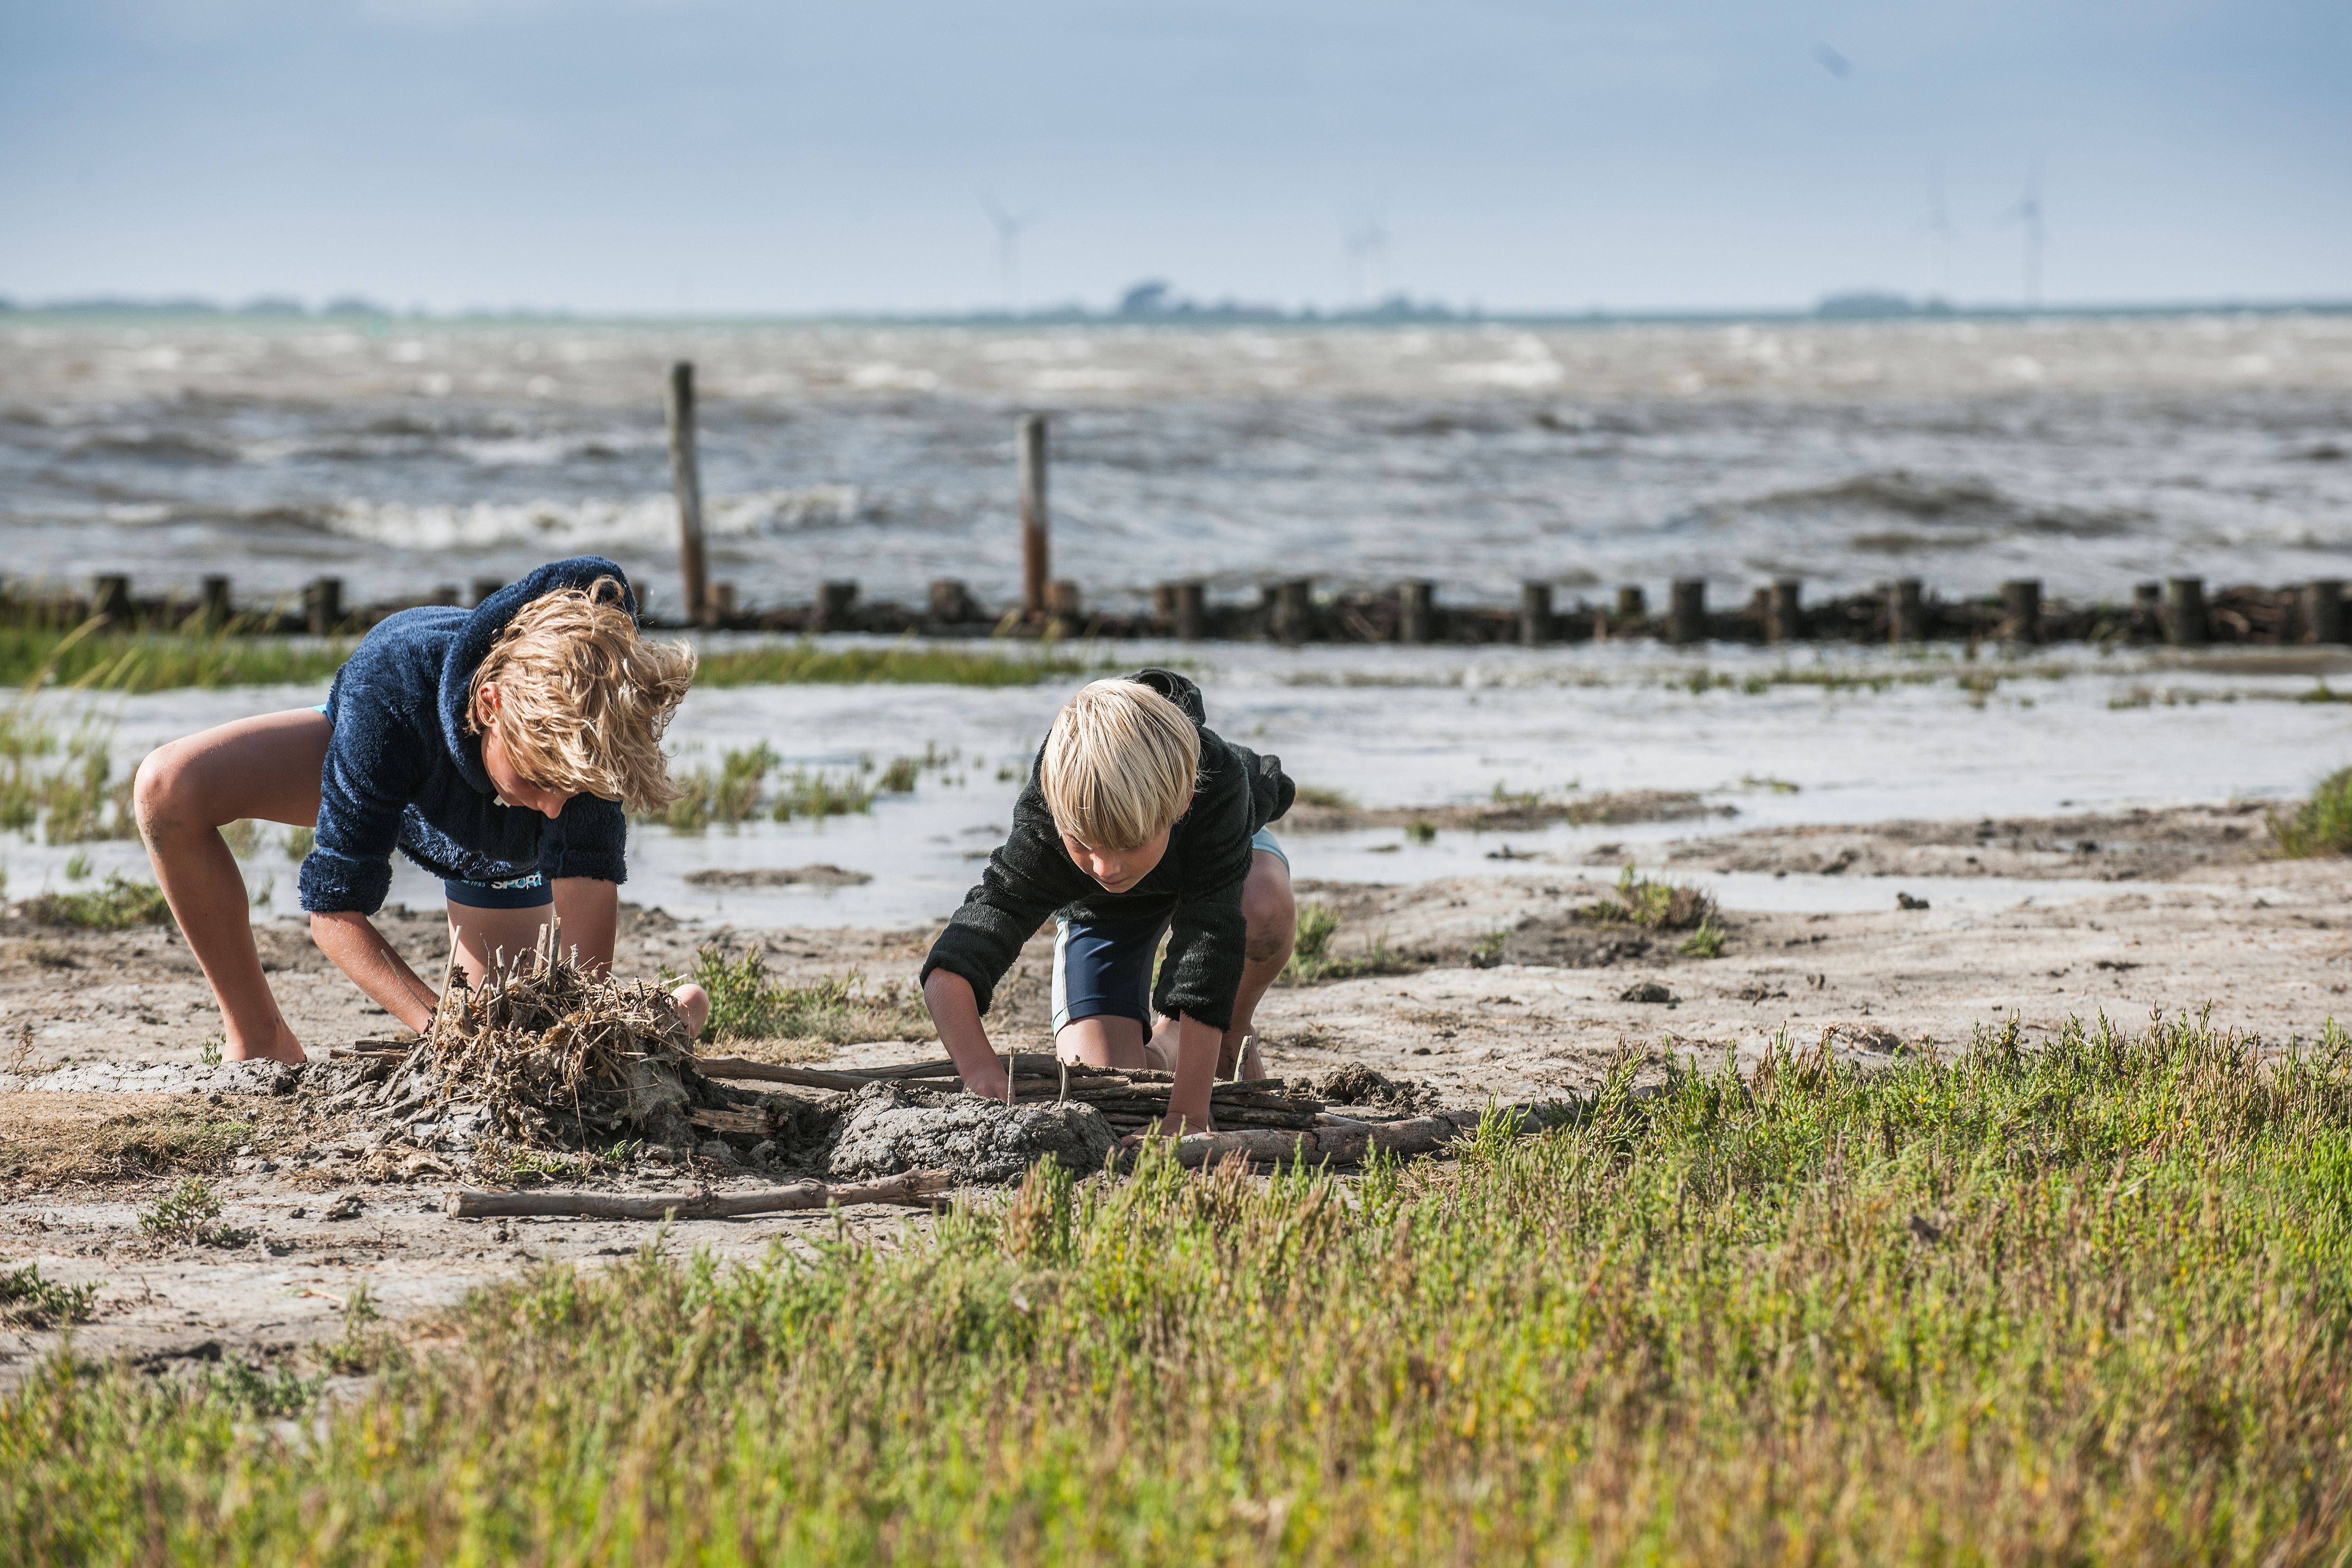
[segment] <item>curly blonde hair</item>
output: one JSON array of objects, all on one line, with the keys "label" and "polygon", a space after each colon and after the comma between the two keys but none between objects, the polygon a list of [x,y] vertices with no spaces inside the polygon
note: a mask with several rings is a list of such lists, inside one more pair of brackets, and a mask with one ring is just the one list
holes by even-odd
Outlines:
[{"label": "curly blonde hair", "polygon": [[553,591],[526,603],[502,632],[469,682],[467,731],[484,734],[481,697],[484,686],[496,685],[500,705],[494,724],[507,755],[522,776],[541,787],[618,801],[635,813],[659,812],[682,793],[669,778],[660,739],[695,676],[698,656],[688,645],[646,640],[625,605],[624,585],[607,575],[587,588]]}]

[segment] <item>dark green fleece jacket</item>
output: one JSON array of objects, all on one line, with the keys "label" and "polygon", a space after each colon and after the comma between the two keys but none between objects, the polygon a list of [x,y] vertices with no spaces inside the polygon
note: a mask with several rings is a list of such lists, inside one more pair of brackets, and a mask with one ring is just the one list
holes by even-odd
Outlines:
[{"label": "dark green fleece jacket", "polygon": [[1146,669],[1129,677],[1169,696],[1200,726],[1201,753],[1193,802],[1171,830],[1167,852],[1158,866],[1125,893],[1109,894],[1076,865],[1065,848],[1039,785],[1037,759],[1016,805],[1011,834],[930,951],[922,977],[942,968],[970,982],[982,1015],[1026,940],[1059,911],[1082,919],[1140,920],[1174,906],[1169,944],[1155,988],[1152,1005],[1164,1016],[1183,1015],[1221,1029],[1229,1026],[1245,957],[1242,892],[1252,865],[1252,836],[1289,809],[1296,789],[1277,760],[1229,742],[1206,728],[1201,693],[1192,680],[1168,670]]}]

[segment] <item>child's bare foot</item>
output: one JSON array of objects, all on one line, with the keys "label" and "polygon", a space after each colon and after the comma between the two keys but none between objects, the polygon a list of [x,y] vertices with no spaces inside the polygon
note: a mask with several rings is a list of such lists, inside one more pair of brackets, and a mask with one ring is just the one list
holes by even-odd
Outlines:
[{"label": "child's bare foot", "polygon": [[704,988],[691,981],[674,986],[669,994],[682,1018],[688,1026],[689,1040],[698,1037],[710,1015],[711,1001]]},{"label": "child's bare foot", "polygon": [[226,1042],[223,1053],[224,1059],[232,1061],[246,1060],[272,1060],[299,1065],[308,1059],[299,1040],[281,1020],[278,1025],[274,1037],[263,1048],[254,1048],[233,1039]]}]

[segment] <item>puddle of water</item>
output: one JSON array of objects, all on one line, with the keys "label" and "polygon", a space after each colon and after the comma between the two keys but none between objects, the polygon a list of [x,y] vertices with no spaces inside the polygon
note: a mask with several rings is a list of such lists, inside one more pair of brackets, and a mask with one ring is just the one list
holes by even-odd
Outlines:
[{"label": "puddle of water", "polygon": [[[1689,658],[1643,646],[1563,649],[1310,649],[1167,646],[1129,649],[1135,661],[1191,659],[1220,732],[1282,757],[1292,776],[1377,806],[1475,803],[1494,791],[1696,789],[1737,814],[1706,820],[1501,835],[1441,834],[1433,845],[1406,845],[1399,832],[1286,837],[1300,879],[1402,881],[1449,875],[1572,874],[1603,844],[1640,850],[1667,838],[1785,825],[2011,816],[2246,798],[2288,799],[2352,756],[2352,705],[2303,701],[2326,658],[2057,655],[2025,665],[1906,658],[1841,649],[1801,656],[1720,647]],[[718,689],[693,695],[670,732],[683,767],[715,762],[726,749],[766,742],[793,767],[851,770],[932,748],[950,762],[924,772],[913,795],[878,798],[869,815],[677,834],[655,826],[632,828],[630,899],[688,918],[744,924],[889,925],[941,919],[956,907],[1006,826],[1025,768],[1067,689],[866,686]],[[318,700],[309,688],[171,693],[99,703],[117,722],[119,766],[128,769],[152,744],[228,719]],[[1790,877],[1726,897],[1732,907],[1828,910],[1892,906],[1882,881]],[[859,887],[709,889],[685,881],[698,868],[835,865],[872,877]],[[17,837],[5,842],[11,894],[62,886],[75,849]],[[2080,897],[2114,885],[1953,879],[1954,902]],[[247,873],[269,910],[295,913],[295,869],[275,828]],[[1741,684],[1786,668],[1922,681],[1882,689]],[[137,843],[82,846],[93,870],[147,874]],[[438,884],[397,859],[393,899],[423,908],[439,903]],[[2003,678],[1982,697],[1954,683],[1960,673]],[[1689,676],[1701,668],[1735,682],[1693,694]],[[1504,843],[1543,861],[1488,860]],[[52,710],[69,723],[82,700],[51,698]]]}]

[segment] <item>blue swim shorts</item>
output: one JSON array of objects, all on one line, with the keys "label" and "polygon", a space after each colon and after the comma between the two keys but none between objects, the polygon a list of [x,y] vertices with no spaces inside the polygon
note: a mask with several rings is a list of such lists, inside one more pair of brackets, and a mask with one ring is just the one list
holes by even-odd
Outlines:
[{"label": "blue swim shorts", "polygon": [[553,904],[552,888],[541,872],[534,871],[520,877],[501,880],[446,879],[444,885],[447,902],[463,907],[496,910],[531,909]]},{"label": "blue swim shorts", "polygon": [[[1057,916],[1052,994],[1053,1026],[1056,1033],[1072,1022],[1098,1016],[1133,1018],[1148,1031],[1152,1027],[1151,990],[1159,946],[1173,918],[1172,900],[1163,910],[1122,921],[1075,920],[1066,915]],[[1269,852],[1289,866],[1286,855],[1270,832],[1262,829],[1252,838],[1253,848]]]}]

